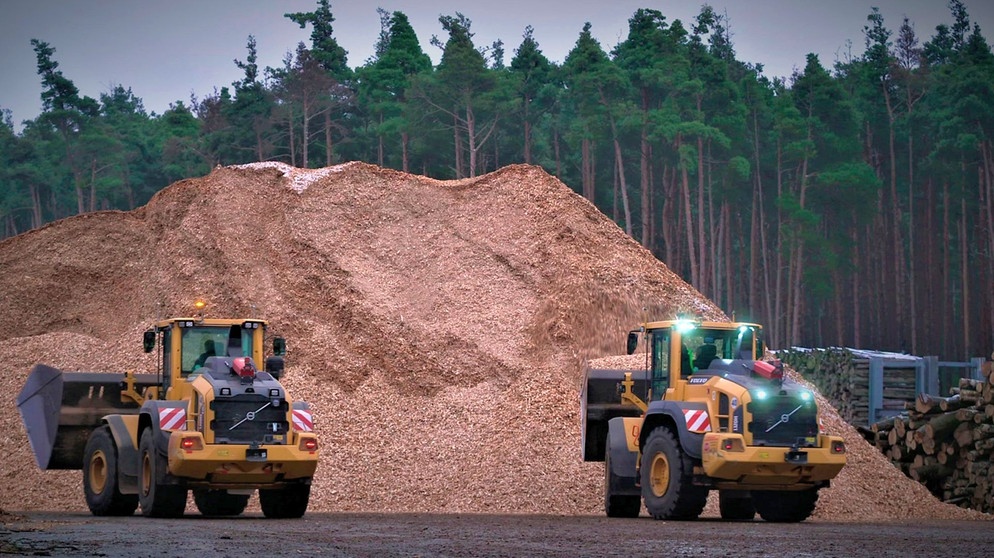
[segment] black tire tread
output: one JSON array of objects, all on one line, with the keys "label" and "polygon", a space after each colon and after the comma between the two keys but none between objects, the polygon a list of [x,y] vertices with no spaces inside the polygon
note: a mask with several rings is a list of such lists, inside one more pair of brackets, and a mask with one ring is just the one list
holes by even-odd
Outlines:
[{"label": "black tire tread", "polygon": [[[92,514],[96,516],[128,516],[133,514],[138,507],[138,494],[122,494],[119,489],[117,476],[118,466],[118,451],[109,427],[105,425],[94,430],[87,441],[84,452],[83,478],[84,494],[86,502]],[[107,468],[107,481],[103,491],[99,493],[95,493],[90,485],[90,479],[89,472],[92,456],[97,451],[103,452]]]},{"label": "black tire tread", "polygon": [[310,492],[310,484],[291,484],[283,489],[259,489],[259,495],[260,505],[265,517],[271,519],[278,519],[301,518],[305,513],[308,505]]},{"label": "black tire tread", "polygon": [[203,489],[195,489],[193,492],[194,501],[198,509],[202,515],[209,517],[237,516],[243,513],[247,506],[250,496],[246,494],[230,494],[225,490]]},{"label": "black tire tread", "polygon": [[[150,462],[152,482],[148,493],[144,493],[140,476],[139,499],[142,515],[149,517],[170,518],[181,517],[185,510],[187,495],[187,490],[182,486],[166,484],[159,481],[166,476],[168,464],[165,457],[158,452],[155,446],[153,433],[151,429],[145,429],[141,436],[139,447],[139,455],[143,463],[146,452],[151,456]],[[143,475],[144,471],[138,474]]]},{"label": "black tire tread", "polygon": [[610,459],[611,447],[609,436],[605,444],[605,472],[604,493],[605,512],[608,517],[617,518],[634,518],[639,516],[641,509],[641,496],[637,495],[616,495],[611,493],[611,461]]},{"label": "black tire tread", "polygon": [[814,510],[818,499],[818,489],[814,488],[800,491],[753,491],[753,499],[756,510],[765,521],[780,523],[794,523],[803,521],[809,517]]},{"label": "black tire tread", "polygon": [[[665,427],[657,427],[647,436],[643,451],[641,469],[641,479],[643,499],[650,515],[657,519],[693,520],[698,518],[706,505],[708,490],[692,484],[693,472],[693,460],[683,451],[671,430]],[[660,452],[665,452],[670,466],[670,489],[660,498],[652,493],[649,477],[649,467],[653,456]]]}]

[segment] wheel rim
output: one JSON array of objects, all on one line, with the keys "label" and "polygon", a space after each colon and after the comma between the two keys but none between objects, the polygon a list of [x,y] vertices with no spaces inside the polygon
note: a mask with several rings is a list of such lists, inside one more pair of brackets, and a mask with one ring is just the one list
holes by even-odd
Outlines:
[{"label": "wheel rim", "polygon": [[96,494],[103,493],[107,480],[107,459],[103,452],[98,450],[92,454],[89,466],[89,482],[91,490]]},{"label": "wheel rim", "polygon": [[142,491],[143,495],[148,495],[150,491],[152,477],[151,472],[151,466],[149,452],[144,452],[142,458]]},{"label": "wheel rim", "polygon": [[667,491],[670,480],[670,469],[667,457],[661,452],[654,455],[650,468],[650,486],[654,495],[658,497],[663,496]]}]

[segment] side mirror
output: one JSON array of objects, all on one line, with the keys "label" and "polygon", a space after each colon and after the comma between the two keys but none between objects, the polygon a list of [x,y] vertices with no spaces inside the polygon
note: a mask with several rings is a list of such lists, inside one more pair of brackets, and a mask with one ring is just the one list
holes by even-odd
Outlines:
[{"label": "side mirror", "polygon": [[286,354],[286,340],[281,337],[276,337],[273,341],[273,351],[274,355],[282,356]]},{"label": "side mirror", "polygon": [[143,348],[145,353],[151,353],[155,346],[156,334],[154,330],[148,330],[143,333]]},{"label": "side mirror", "polygon": [[627,338],[627,344],[626,349],[628,354],[630,355],[634,353],[637,347],[639,338],[639,331],[630,331]]}]

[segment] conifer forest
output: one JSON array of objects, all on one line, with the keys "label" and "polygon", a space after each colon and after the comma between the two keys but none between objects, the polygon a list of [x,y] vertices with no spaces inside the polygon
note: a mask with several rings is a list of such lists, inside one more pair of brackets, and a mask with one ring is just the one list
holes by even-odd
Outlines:
[{"label": "conifer forest", "polygon": [[333,9],[328,0],[317,0],[313,12],[289,13],[272,25],[297,25],[310,31],[310,41],[290,48],[280,67],[259,67],[254,36],[248,36],[243,58],[233,61],[244,76],[205,95],[175,102],[162,114],[150,113],[125,83],[93,97],[84,95],[59,68],[57,44],[33,39],[43,110],[17,128],[7,110],[0,117],[0,238],[10,237],[59,219],[92,211],[135,209],[174,181],[207,174],[216,166],[269,160],[312,169],[356,160],[439,179],[471,178],[510,164],[537,164],[591,202],[645,248],[736,319],[763,323],[771,348],[848,346],[964,360],[994,351],[994,53],[960,0],[949,1],[950,21],[919,37],[909,20],[891,22],[871,8],[864,27],[865,51],[829,66],[813,54],[791,77],[767,78],[761,65],[738,61],[726,18],[705,4],[691,22],[671,19],[659,11],[642,8],[630,16],[627,36],[615,45],[600,45],[586,24],[562,62],[547,59],[531,26],[514,43],[475,44],[471,20],[461,13],[442,15],[432,44],[421,44],[405,13],[380,10],[381,26],[373,57],[356,67],[335,38]]}]

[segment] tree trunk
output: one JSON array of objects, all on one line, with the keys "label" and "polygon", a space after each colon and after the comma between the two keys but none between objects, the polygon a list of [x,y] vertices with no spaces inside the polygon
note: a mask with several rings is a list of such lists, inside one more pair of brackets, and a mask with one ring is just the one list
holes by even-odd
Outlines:
[{"label": "tree trunk", "polygon": [[[621,145],[615,134],[614,145],[616,163],[619,175],[621,195],[624,212],[625,230],[629,237],[633,237],[633,231],[631,221],[631,217],[630,204],[627,189],[623,163]],[[614,124],[612,120],[612,132],[614,132]]]},{"label": "tree trunk", "polygon": [[[777,204],[777,217],[776,226],[777,234],[774,248],[776,264],[774,268],[776,275],[775,280],[773,314],[770,321],[774,326],[772,336],[776,343],[774,347],[784,347],[783,306],[784,295],[783,288],[783,268],[784,237],[780,227],[783,223],[782,209]],[[777,200],[783,195],[783,150],[781,140],[778,136],[776,152],[777,161],[776,166]]]},{"label": "tree trunk", "polygon": [[648,138],[646,117],[644,117],[642,131],[640,141],[640,167],[641,175],[640,179],[641,195],[641,221],[642,225],[641,238],[642,245],[648,248],[650,243],[651,216],[650,201],[651,197],[650,192],[650,150]]},{"label": "tree trunk", "polygon": [[[943,293],[950,308],[954,308],[955,300],[951,289],[952,285],[951,250],[942,250],[943,258],[943,264],[941,268],[943,272]],[[952,337],[949,332],[955,331],[955,312],[944,312],[940,314],[944,323],[941,333],[944,353],[953,353],[956,348],[952,346]],[[952,203],[949,194],[948,182],[943,181],[943,237],[944,243],[951,243],[952,239],[951,234],[952,225],[950,215],[950,207]]]},{"label": "tree trunk", "polygon": [[[698,210],[696,247],[698,251],[698,275],[694,286],[706,294],[709,289],[705,278],[708,266],[707,247],[709,243],[705,233],[705,204],[704,200],[705,192],[705,187],[703,156],[703,138],[697,136],[697,210]],[[700,99],[697,104],[700,106]]]},{"label": "tree trunk", "polygon": [[524,99],[524,162],[527,164],[531,164],[531,124],[529,118],[530,101],[526,96]]},{"label": "tree trunk", "polygon": [[477,151],[476,140],[475,117],[471,104],[466,106],[466,126],[468,143],[469,159],[469,177],[475,177],[477,170]]},{"label": "tree trunk", "polygon": [[[987,222],[981,229],[987,231],[987,285],[994,283],[994,154],[989,140],[982,143],[984,155],[980,186],[982,191],[987,193],[984,196],[984,202],[981,206],[982,213]],[[987,340],[994,336],[994,288],[983,291],[986,299],[987,317],[986,331],[980,331]]]},{"label": "tree trunk", "polygon": [[[681,162],[682,195],[683,199],[685,224],[687,237],[686,242],[689,256],[691,281],[696,288],[700,283],[698,261],[696,255],[696,246],[694,243],[694,232],[692,216],[691,196],[689,184],[689,178],[686,165]],[[681,143],[681,138],[678,134],[677,139],[676,151],[678,154]]]},{"label": "tree trunk", "polygon": [[674,209],[678,204],[674,202],[675,196],[670,196],[676,182],[673,176],[672,168],[664,164],[662,175],[662,202],[660,225],[664,251],[667,265],[676,272],[680,272],[676,258],[676,232],[673,227],[676,219],[672,218],[674,214]]},{"label": "tree trunk", "polygon": [[36,228],[41,227],[43,223],[42,216],[42,204],[40,194],[38,187],[34,182],[30,182],[29,185],[30,196],[32,201],[31,222],[31,228]]},{"label": "tree trunk", "polygon": [[583,196],[592,203],[595,203],[595,193],[593,173],[592,142],[589,138],[584,138],[581,145],[582,157],[582,186]]},{"label": "tree trunk", "polygon": [[296,147],[296,143],[294,121],[292,108],[289,108],[287,121],[288,123],[288,132],[290,156],[290,162],[291,166],[297,166]]},{"label": "tree trunk", "polygon": [[631,220],[631,214],[624,169],[622,152],[615,117],[611,112],[611,108],[606,98],[605,94],[602,89],[600,92],[600,100],[602,105],[606,110],[614,144],[615,158],[620,181],[621,196],[624,210],[625,230],[629,237],[633,237],[633,230]]},{"label": "tree trunk", "polygon": [[379,167],[384,167],[384,136],[379,130],[382,130],[383,120],[383,115],[382,111],[379,115],[379,129],[377,135],[377,159]]},{"label": "tree trunk", "polygon": [[309,159],[308,155],[309,149],[309,121],[312,117],[309,113],[309,107],[305,104],[303,108],[302,131],[302,139],[301,143],[302,157],[302,168],[309,168]]},{"label": "tree trunk", "polygon": [[456,178],[460,179],[464,177],[463,168],[463,155],[461,138],[459,133],[460,127],[459,119],[455,112],[453,112],[453,125],[454,139],[455,161],[455,170]]},{"label": "tree trunk", "polygon": [[971,351],[970,340],[971,342],[970,321],[970,289],[968,257],[967,224],[968,215],[967,210],[966,198],[962,196],[961,201],[960,253],[961,272],[962,284],[962,306],[961,329],[963,342],[961,355],[969,355]]},{"label": "tree trunk", "polygon": [[324,131],[326,147],[325,150],[326,159],[325,164],[327,166],[333,166],[333,147],[332,132],[331,109],[327,108],[324,112]]}]

